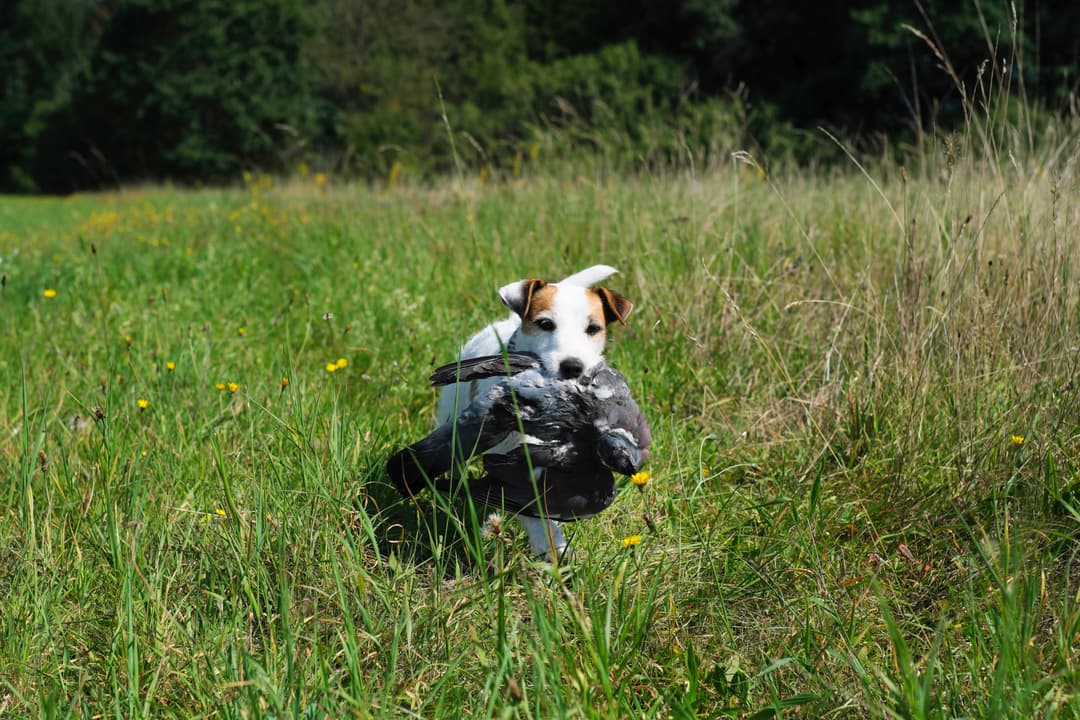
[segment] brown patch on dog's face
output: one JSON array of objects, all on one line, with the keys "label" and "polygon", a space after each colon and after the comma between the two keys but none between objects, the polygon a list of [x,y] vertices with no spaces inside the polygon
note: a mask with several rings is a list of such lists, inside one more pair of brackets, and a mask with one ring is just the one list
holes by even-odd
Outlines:
[{"label": "brown patch on dog's face", "polygon": [[587,322],[585,331],[588,336],[598,339],[603,339],[606,333],[607,321],[604,308],[604,304],[601,295],[595,290],[586,290],[586,299],[590,309],[587,318]]},{"label": "brown patch on dog's face", "polygon": [[554,301],[557,290],[556,285],[542,284],[533,291],[522,314],[522,331],[528,333],[535,333],[543,330],[537,325],[545,320],[549,320],[553,311]]}]

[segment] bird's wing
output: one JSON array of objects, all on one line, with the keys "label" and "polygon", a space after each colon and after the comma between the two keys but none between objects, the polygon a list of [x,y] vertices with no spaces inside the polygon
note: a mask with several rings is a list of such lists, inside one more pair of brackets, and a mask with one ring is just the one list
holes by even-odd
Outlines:
[{"label": "bird's wing", "polygon": [[475,412],[464,412],[454,422],[441,425],[427,436],[394,454],[387,462],[386,469],[399,491],[406,496],[415,495],[440,476],[448,472],[457,464],[465,464],[474,454],[488,448],[479,446],[485,442],[494,442],[485,431],[484,417]]},{"label": "bird's wing", "polygon": [[562,442],[521,445],[504,454],[486,454],[483,461],[486,476],[469,481],[469,493],[475,501],[516,514],[562,521],[571,521],[591,516],[607,507],[615,498],[616,484],[610,471],[596,464],[588,446],[574,438]]},{"label": "bird's wing", "polygon": [[489,355],[463,359],[437,368],[430,377],[432,385],[437,387],[462,382],[498,377],[505,377],[518,374],[526,370],[540,367],[539,359],[534,355],[523,353],[508,353],[504,355]]},{"label": "bird's wing", "polygon": [[562,522],[574,521],[592,516],[609,506],[614,500],[618,489],[611,471],[594,465],[586,474],[571,474],[561,469],[545,468],[534,483],[519,479],[509,483],[491,474],[468,480],[468,491],[474,501],[509,513],[533,517],[541,517]]}]

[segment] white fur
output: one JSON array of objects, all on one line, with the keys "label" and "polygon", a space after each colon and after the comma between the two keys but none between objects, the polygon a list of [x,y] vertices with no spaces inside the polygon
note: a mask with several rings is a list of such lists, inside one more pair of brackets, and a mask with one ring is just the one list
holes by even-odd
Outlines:
[{"label": "white fur", "polygon": [[[530,334],[520,333],[521,318],[512,311],[510,317],[490,324],[467,342],[459,355],[460,359],[501,353],[504,346],[514,350],[537,354],[547,373],[558,374],[560,363],[568,359],[580,360],[586,372],[602,360],[605,342],[605,333],[590,337],[586,332],[590,308],[585,289],[615,274],[617,269],[604,265],[596,265],[570,276],[555,284],[556,290],[551,309],[540,314],[536,318],[549,317],[555,324],[555,331]],[[520,516],[520,521],[527,534],[534,554],[552,557],[560,554],[566,549],[567,542],[557,522]],[[472,397],[483,396],[498,379],[480,380],[472,390],[467,382],[445,387],[441,393],[436,421],[441,424],[449,421],[468,405]],[[502,287],[498,292],[505,305],[513,306],[520,297],[525,280]],[[503,443],[514,447],[521,438],[507,438]]]},{"label": "white fur", "polygon": [[618,273],[618,270],[613,267],[605,265],[596,265],[579,272],[560,281],[559,285],[577,285],[583,287],[590,287],[604,280],[613,275]]}]

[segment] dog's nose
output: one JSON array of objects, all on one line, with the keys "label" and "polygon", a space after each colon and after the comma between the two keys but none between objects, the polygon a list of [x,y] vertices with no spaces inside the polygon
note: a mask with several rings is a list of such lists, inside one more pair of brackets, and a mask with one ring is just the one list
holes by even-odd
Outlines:
[{"label": "dog's nose", "polygon": [[559,366],[559,372],[562,378],[567,379],[571,379],[579,377],[582,373],[584,369],[584,365],[580,360],[573,358],[562,360]]}]

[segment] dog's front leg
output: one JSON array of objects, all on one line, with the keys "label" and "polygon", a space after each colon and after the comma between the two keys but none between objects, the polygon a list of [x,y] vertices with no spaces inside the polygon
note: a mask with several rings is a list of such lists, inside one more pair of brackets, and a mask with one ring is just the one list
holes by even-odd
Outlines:
[{"label": "dog's front leg", "polygon": [[558,522],[532,517],[520,516],[519,520],[528,537],[533,553],[538,556],[542,556],[549,560],[561,558],[567,546],[567,541],[561,530]]}]

